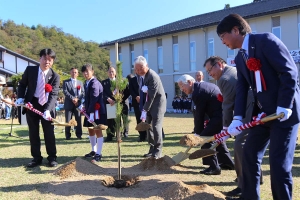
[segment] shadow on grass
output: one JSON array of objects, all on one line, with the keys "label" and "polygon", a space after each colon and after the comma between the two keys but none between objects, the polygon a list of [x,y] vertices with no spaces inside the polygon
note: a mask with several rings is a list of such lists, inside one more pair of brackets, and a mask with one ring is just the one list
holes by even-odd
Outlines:
[{"label": "shadow on grass", "polygon": [[[119,189],[112,187],[107,187],[103,186],[100,182],[100,176],[98,180],[86,180],[74,181],[54,182],[46,183],[30,184],[26,184],[15,186],[1,187],[0,191],[4,192],[20,192],[36,190],[42,194],[51,194],[59,196],[68,197],[74,195],[82,195],[86,196],[95,197],[94,199],[107,199],[104,197],[115,198],[123,198],[121,199],[130,198],[148,198],[152,196],[156,196],[162,194],[162,191],[174,183],[175,182],[163,182],[157,179],[143,180],[135,185],[130,187]],[[158,192],[157,188],[161,188]]]}]

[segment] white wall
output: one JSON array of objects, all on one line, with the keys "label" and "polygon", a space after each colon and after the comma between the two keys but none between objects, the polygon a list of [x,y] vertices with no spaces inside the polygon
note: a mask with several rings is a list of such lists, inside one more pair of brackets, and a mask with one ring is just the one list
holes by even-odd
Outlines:
[{"label": "white wall", "polygon": [[4,53],[3,56],[4,64],[4,68],[13,72],[16,72],[16,57],[10,54],[6,53]]},{"label": "white wall", "polygon": [[28,61],[22,60],[24,59],[17,58],[17,73],[23,73],[28,65]]}]

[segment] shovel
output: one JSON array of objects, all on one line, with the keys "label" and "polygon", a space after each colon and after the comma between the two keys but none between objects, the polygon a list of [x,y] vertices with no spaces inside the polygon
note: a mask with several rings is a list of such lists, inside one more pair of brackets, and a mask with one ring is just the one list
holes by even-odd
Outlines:
[{"label": "shovel", "polygon": [[[95,126],[91,128],[90,126],[89,129],[98,129],[105,130],[109,127],[108,126],[101,124],[98,125],[94,122],[92,122],[92,125]],[[79,112],[83,114],[89,121],[90,119],[89,117],[84,110],[80,110],[79,108],[76,108]]]},{"label": "shovel", "polygon": [[[213,145],[208,149],[201,149],[194,152],[189,156],[189,159],[195,159],[207,157],[213,155],[217,153],[214,149],[221,143],[227,140],[230,136],[230,135],[227,130],[224,133],[220,133],[215,135],[204,141],[208,143],[213,141]],[[275,119],[282,118],[284,117],[284,113],[281,113],[277,115],[275,112],[274,114],[267,116],[259,120],[250,122],[237,127],[236,128],[241,131],[264,123]]]},{"label": "shovel", "polygon": [[[191,149],[192,147],[200,145],[201,146],[206,143],[202,143],[205,141],[209,138],[211,137],[203,137],[203,136],[199,138],[201,139],[198,144],[196,144],[188,146],[185,152],[180,152],[176,155],[173,158],[172,156],[172,160],[175,162],[175,166],[176,165],[185,160],[188,158],[189,158],[190,154],[188,153]],[[194,136],[194,137],[198,137],[194,139],[199,139],[198,136]],[[183,144],[182,140],[182,138],[180,143]],[[185,135],[183,138],[186,137]],[[187,142],[190,143],[192,142]]]}]

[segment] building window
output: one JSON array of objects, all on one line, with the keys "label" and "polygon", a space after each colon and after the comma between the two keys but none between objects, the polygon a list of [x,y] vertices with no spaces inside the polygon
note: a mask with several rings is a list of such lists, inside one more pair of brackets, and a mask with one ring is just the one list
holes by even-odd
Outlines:
[{"label": "building window", "polygon": [[122,53],[120,45],[118,48],[118,59],[121,63],[122,59]]},{"label": "building window", "polygon": [[190,41],[190,71],[196,71],[196,44],[193,40],[191,43]]},{"label": "building window", "polygon": [[235,57],[235,50],[233,49],[228,48],[228,56],[226,56],[230,58]]},{"label": "building window", "polygon": [[135,60],[134,53],[134,44],[130,44],[130,50],[131,54],[130,52],[131,60],[131,73],[134,74],[134,58]]},{"label": "building window", "polygon": [[2,51],[0,51],[0,62],[3,62],[2,55]]},{"label": "building window", "polygon": [[158,73],[163,73],[163,52],[162,39],[157,39],[158,53]]},{"label": "building window", "polygon": [[210,57],[214,55],[214,40],[215,39],[211,38],[209,39],[208,40],[208,57]]},{"label": "building window", "polygon": [[280,20],[280,16],[276,16],[278,17],[272,17],[272,33],[280,39],[281,39],[281,33]]},{"label": "building window", "polygon": [[173,41],[173,66],[174,72],[178,72],[179,70],[179,51],[178,47],[179,49],[178,44],[178,36],[174,36],[172,37]]},{"label": "building window", "polygon": [[148,50],[146,49],[144,49],[144,54],[143,52],[144,57],[148,63]]}]

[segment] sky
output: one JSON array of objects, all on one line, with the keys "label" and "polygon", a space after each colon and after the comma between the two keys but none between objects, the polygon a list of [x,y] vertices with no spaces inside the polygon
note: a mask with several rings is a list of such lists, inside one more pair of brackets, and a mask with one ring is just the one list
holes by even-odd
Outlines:
[{"label": "sky", "polygon": [[254,0],[53,0],[49,1],[33,0],[0,0],[0,19],[4,21],[12,20],[17,24],[24,24],[30,27],[33,25],[51,26],[55,26],[62,29],[66,33],[68,33],[80,38],[85,41],[93,41],[99,43],[110,41],[131,35],[186,18],[193,16],[223,9],[226,4],[230,4],[230,7],[251,3]]}]

